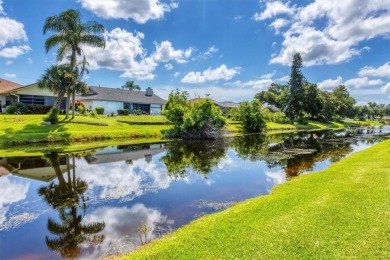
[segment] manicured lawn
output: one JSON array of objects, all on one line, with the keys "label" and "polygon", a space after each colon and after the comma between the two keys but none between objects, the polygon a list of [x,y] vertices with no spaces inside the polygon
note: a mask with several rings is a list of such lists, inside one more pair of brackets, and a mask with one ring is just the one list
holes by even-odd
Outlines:
[{"label": "manicured lawn", "polygon": [[[101,116],[95,119],[90,117],[78,116],[73,120],[62,121],[56,125],[42,125],[42,115],[0,115],[0,145],[10,145],[15,144],[46,142],[71,141],[85,141],[124,138],[151,138],[162,137],[161,131],[168,129],[169,126],[163,125],[130,125],[126,123],[117,122],[124,118],[128,120],[157,120],[161,123],[162,117],[142,116],[139,118],[129,116],[125,117],[109,117]],[[64,120],[62,115],[61,120]]]},{"label": "manicured lawn", "polygon": [[239,203],[224,211],[203,217],[167,236],[143,247],[134,253],[122,258],[129,259],[390,259],[390,139],[368,149],[355,154],[331,166],[327,170],[298,177],[275,188],[270,195],[259,197]]}]

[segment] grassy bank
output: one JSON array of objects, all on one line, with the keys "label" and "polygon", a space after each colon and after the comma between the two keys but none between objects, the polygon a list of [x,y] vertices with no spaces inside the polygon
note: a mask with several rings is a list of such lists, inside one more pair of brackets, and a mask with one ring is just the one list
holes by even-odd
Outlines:
[{"label": "grassy bank", "polygon": [[[56,143],[61,142],[65,143],[109,140],[122,139],[159,139],[164,137],[162,132],[170,128],[164,116],[117,116],[113,117],[101,116],[97,118],[78,116],[73,120],[64,120],[64,116],[61,116],[59,125],[42,125],[43,115],[0,115],[0,146],[20,145],[31,143]],[[330,128],[335,129],[344,128],[343,124],[333,122],[329,124],[314,122],[310,122],[306,125],[292,124],[280,124],[269,122],[267,124],[267,131],[272,132],[307,130],[326,129]],[[242,133],[241,125],[237,122],[229,120],[225,129],[228,136],[238,135]],[[366,123],[372,125],[372,123],[368,122]]]},{"label": "grassy bank", "polygon": [[333,165],[324,171],[301,176],[274,188],[271,194],[242,202],[224,211],[203,217],[167,236],[143,247],[134,253],[124,257],[124,259],[320,259],[390,259],[390,253],[390,139],[368,149],[355,154]]}]

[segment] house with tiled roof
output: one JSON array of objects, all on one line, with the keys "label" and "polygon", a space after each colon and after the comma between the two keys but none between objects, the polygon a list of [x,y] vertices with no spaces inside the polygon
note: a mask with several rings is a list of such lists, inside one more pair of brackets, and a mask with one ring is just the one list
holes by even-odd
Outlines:
[{"label": "house with tiled roof", "polygon": [[81,102],[85,105],[87,109],[92,110],[98,107],[104,107],[104,114],[109,114],[113,113],[116,114],[119,109],[128,109],[131,115],[135,110],[141,110],[143,114],[157,115],[161,114],[163,106],[166,102],[165,100],[155,94],[151,88],[147,88],[146,91],[132,91],[128,90],[111,88],[103,87],[96,87],[90,86],[89,90],[86,94],[76,97],[76,100]]},{"label": "house with tiled roof", "polygon": [[[51,106],[54,104],[56,97],[50,90],[38,88],[37,84],[32,84],[24,86],[20,84],[3,79],[0,78],[0,102],[4,112],[6,106],[16,103],[22,103],[28,105],[34,105]],[[66,98],[64,98],[61,104],[61,109],[65,109],[66,105]]]}]

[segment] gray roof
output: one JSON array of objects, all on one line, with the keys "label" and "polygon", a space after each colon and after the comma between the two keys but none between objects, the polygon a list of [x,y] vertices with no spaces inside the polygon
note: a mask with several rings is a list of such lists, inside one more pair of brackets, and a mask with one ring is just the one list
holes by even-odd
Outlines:
[{"label": "gray roof", "polygon": [[77,100],[94,100],[111,101],[126,102],[130,103],[153,104],[165,104],[166,101],[155,94],[151,95],[146,95],[146,91],[136,91],[138,90],[132,91],[128,90],[111,88],[103,87],[95,87],[89,86],[89,93],[76,97]]},{"label": "gray roof", "polygon": [[228,101],[221,102],[215,101],[214,101],[215,104],[221,107],[226,108],[238,108],[240,104],[234,102]]}]

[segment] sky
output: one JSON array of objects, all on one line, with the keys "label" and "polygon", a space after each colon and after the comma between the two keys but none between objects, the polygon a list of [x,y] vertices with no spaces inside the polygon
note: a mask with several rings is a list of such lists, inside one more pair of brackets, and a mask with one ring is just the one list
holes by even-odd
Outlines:
[{"label": "sky", "polygon": [[106,41],[105,50],[84,46],[84,53],[89,63],[89,74],[83,79],[91,86],[119,88],[131,79],[143,89],[150,87],[161,97],[166,98],[171,91],[177,89],[189,91],[190,98],[209,96],[219,101],[238,101],[252,100],[255,94],[266,89],[272,82],[284,84],[288,81],[293,53],[299,52],[303,59],[302,72],[308,81],[317,84],[320,89],[328,91],[341,84],[345,85],[360,105],[371,101],[390,104],[390,0],[300,0],[129,0],[0,0],[0,77],[25,85],[35,83],[49,66],[56,63],[56,48],[46,53],[43,43],[51,33],[43,34],[42,29],[46,18],[69,9],[76,9],[81,13],[83,22],[97,21],[105,27],[104,37]]}]

